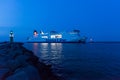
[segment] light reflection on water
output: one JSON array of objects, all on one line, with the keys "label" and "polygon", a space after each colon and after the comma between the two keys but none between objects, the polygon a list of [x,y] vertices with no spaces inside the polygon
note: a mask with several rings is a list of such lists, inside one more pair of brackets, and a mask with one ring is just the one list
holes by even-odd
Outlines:
[{"label": "light reflection on water", "polygon": [[37,54],[38,47],[38,43],[34,43],[33,45],[34,45],[33,49],[35,54]]},{"label": "light reflection on water", "polygon": [[33,51],[39,58],[40,56],[40,60],[41,59],[47,64],[52,64],[54,68],[54,65],[60,64],[62,61],[62,56],[63,58],[62,51],[62,43],[33,43]]}]

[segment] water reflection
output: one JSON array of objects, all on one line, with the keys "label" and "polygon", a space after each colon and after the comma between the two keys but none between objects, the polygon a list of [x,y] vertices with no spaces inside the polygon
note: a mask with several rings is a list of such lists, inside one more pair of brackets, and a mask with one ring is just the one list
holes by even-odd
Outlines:
[{"label": "water reflection", "polygon": [[47,59],[48,59],[48,58],[49,54],[48,56],[49,48],[48,50],[49,46],[48,48],[49,44],[47,43],[40,43],[40,47],[38,57],[39,55],[40,59],[44,59],[42,60]]},{"label": "water reflection", "polygon": [[37,54],[38,47],[38,43],[34,43],[33,46],[34,53]]},{"label": "water reflection", "polygon": [[[60,59],[61,58],[62,48],[62,44],[60,43],[51,43],[50,45],[51,55],[52,57],[50,58],[55,59]],[[58,55],[59,55],[59,56],[58,57]]]},{"label": "water reflection", "polygon": [[43,55],[44,54],[48,53],[48,43],[41,43],[40,46],[40,51]]},{"label": "water reflection", "polygon": [[34,46],[33,50],[34,48],[34,54],[35,52],[37,56],[41,58],[39,59],[42,59],[45,63],[55,65],[61,64],[62,62],[63,55],[62,54],[62,43],[33,43],[33,48]]},{"label": "water reflection", "polygon": [[48,47],[48,43],[41,43],[41,45],[43,48],[47,48]]}]

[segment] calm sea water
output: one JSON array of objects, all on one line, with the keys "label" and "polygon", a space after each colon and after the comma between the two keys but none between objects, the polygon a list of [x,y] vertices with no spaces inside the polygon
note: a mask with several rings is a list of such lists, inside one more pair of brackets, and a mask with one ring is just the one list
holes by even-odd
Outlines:
[{"label": "calm sea water", "polygon": [[120,80],[120,43],[93,43],[81,44],[63,43],[25,43],[24,46],[28,49],[33,51],[35,55],[37,55],[43,62],[47,64],[51,64],[53,70],[56,74],[65,78],[65,80]]}]

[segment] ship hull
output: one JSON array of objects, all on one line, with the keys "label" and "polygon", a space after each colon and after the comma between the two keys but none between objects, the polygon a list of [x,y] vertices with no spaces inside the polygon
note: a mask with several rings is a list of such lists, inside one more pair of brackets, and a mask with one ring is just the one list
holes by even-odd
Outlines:
[{"label": "ship hull", "polygon": [[29,43],[83,43],[83,44],[87,42],[26,42]]},{"label": "ship hull", "polygon": [[28,41],[28,43],[86,43],[86,40],[79,40],[77,41]]}]

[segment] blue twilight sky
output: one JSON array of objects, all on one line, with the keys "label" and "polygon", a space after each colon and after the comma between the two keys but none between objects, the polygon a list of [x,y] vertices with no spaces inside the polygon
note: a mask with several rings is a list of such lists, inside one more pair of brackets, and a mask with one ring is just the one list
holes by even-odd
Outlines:
[{"label": "blue twilight sky", "polygon": [[46,32],[47,31],[55,30],[58,31],[70,31],[74,29],[78,29],[81,31],[81,35],[84,35],[88,37],[88,38],[92,37],[95,41],[120,41],[120,0],[0,0],[0,41],[8,40],[9,38],[9,31],[12,30],[14,31],[16,41],[22,41],[26,39],[26,37],[31,36],[32,34],[34,29],[38,30],[38,31],[42,30]]}]

